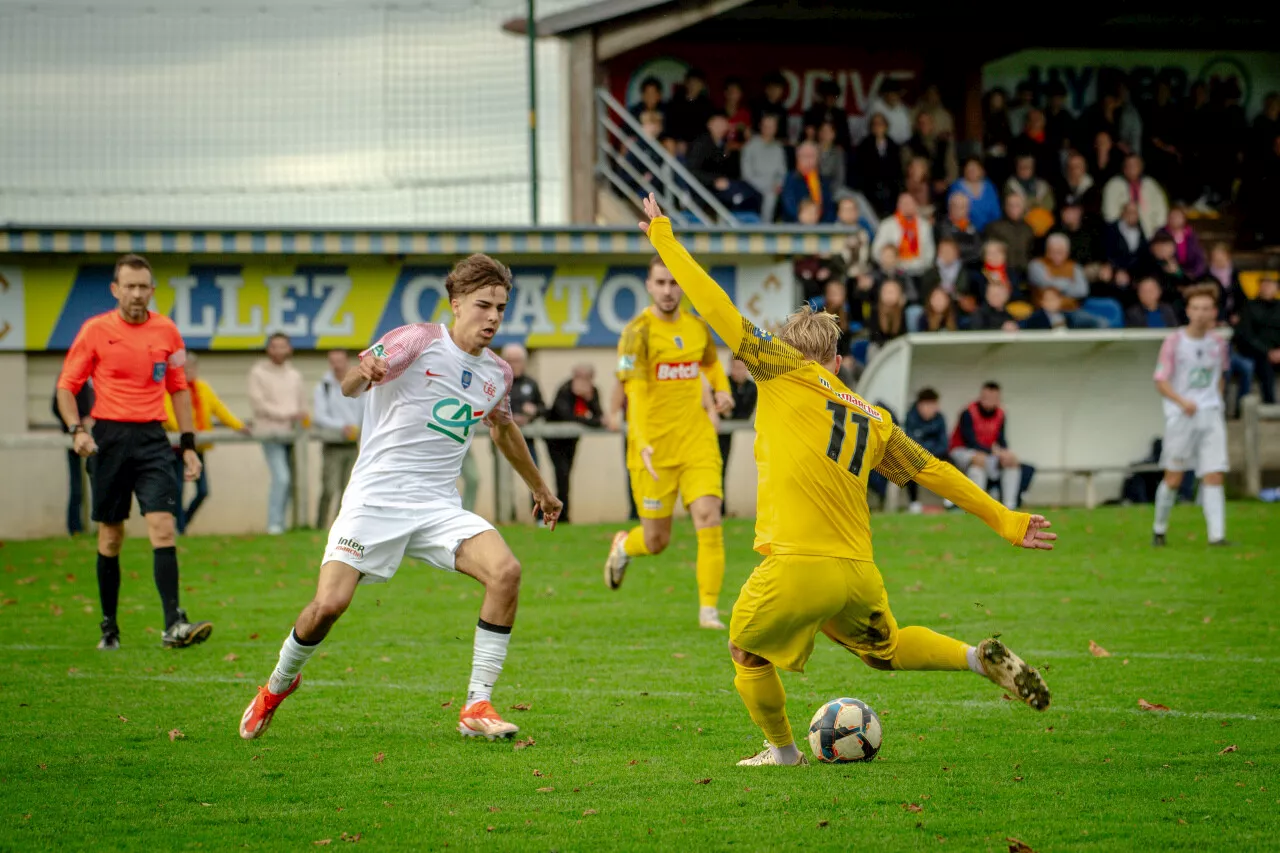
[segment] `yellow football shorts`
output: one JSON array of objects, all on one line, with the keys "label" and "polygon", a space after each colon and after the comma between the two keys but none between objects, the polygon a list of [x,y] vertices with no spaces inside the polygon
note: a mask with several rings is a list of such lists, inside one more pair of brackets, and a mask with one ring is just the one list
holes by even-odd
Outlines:
[{"label": "yellow football shorts", "polygon": [[815,556],[782,555],[766,557],[745,582],[732,611],[729,639],[738,647],[768,660],[783,669],[801,673],[813,650],[815,636],[819,631],[857,655],[885,659],[893,657],[899,630],[890,609],[882,576],[873,562]]},{"label": "yellow football shorts", "polygon": [[714,461],[704,464],[657,468],[658,480],[654,480],[646,468],[630,469],[629,474],[633,496],[639,517],[652,519],[669,517],[673,514],[678,491],[686,507],[696,499],[710,495],[723,500],[722,469],[718,455]]}]

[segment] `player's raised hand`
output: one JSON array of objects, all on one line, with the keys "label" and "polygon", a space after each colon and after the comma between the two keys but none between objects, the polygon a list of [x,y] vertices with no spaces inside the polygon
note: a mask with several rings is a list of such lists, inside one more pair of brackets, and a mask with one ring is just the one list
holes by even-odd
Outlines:
[{"label": "player's raised hand", "polygon": [[547,489],[543,488],[534,494],[534,504],[533,513],[536,520],[540,514],[550,530],[554,531],[556,524],[563,509],[563,502]]},{"label": "player's raised hand", "polygon": [[1031,515],[1026,535],[1020,544],[1022,548],[1034,550],[1053,550],[1057,534],[1047,531],[1051,524],[1045,517],[1039,515]]},{"label": "player's raised hand", "polygon": [[647,446],[640,451],[640,457],[646,469],[656,483],[659,479],[657,474],[652,461],[655,449],[651,446]]},{"label": "player's raised hand", "polygon": [[368,381],[370,385],[377,383],[386,377],[388,370],[388,365],[385,358],[371,355],[366,355],[360,362],[358,369],[359,375]]},{"label": "player's raised hand", "polygon": [[642,206],[646,219],[639,223],[639,227],[642,232],[647,234],[652,220],[664,215],[661,210],[658,204],[654,193],[650,193],[642,201]]}]

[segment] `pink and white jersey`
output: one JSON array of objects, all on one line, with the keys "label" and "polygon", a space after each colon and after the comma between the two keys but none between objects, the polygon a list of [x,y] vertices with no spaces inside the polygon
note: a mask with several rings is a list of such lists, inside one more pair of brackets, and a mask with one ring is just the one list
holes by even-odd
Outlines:
[{"label": "pink and white jersey", "polygon": [[417,508],[444,500],[460,504],[456,481],[476,430],[511,420],[508,396],[513,374],[509,365],[489,350],[476,357],[458,348],[444,325],[422,322],[393,329],[362,355],[371,353],[387,360],[387,376],[367,392],[359,456],[344,494],[342,506]]},{"label": "pink and white jersey", "polygon": [[[1183,398],[1193,401],[1200,410],[1224,408],[1221,390],[1221,379],[1229,369],[1229,344],[1213,330],[1200,339],[1188,335],[1185,328],[1180,328],[1165,339],[1160,350],[1154,379],[1169,381],[1174,391]],[[1166,418],[1182,415],[1182,410],[1170,399],[1163,400]]]}]

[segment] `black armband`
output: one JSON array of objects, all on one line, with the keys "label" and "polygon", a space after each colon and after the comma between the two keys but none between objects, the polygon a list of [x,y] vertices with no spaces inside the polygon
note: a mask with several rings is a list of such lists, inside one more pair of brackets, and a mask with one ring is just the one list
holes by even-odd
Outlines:
[{"label": "black armband", "polygon": [[189,450],[195,452],[196,448],[195,433],[191,432],[185,432],[180,434],[180,445],[182,450],[185,451]]}]

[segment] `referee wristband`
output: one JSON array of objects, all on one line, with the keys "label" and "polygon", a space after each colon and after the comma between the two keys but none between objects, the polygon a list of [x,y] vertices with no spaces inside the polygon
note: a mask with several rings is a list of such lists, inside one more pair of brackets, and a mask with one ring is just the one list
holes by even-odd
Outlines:
[{"label": "referee wristband", "polygon": [[183,451],[196,451],[196,447],[195,434],[192,432],[185,432],[180,434],[180,445]]}]

